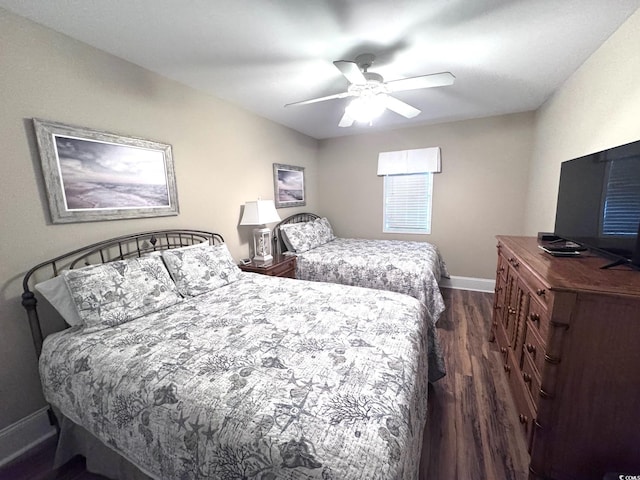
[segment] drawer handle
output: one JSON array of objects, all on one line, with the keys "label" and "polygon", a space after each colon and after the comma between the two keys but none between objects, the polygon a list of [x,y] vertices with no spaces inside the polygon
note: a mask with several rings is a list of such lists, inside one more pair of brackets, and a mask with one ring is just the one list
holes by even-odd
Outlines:
[{"label": "drawer handle", "polygon": [[539,323],[540,321],[540,315],[536,313],[530,313],[529,318],[530,318],[532,322]]},{"label": "drawer handle", "polygon": [[511,369],[512,368],[508,365],[504,365],[504,370],[506,373],[510,373]]},{"label": "drawer handle", "polygon": [[525,372],[523,372],[523,378],[526,383],[530,383],[532,379],[531,375]]},{"label": "drawer handle", "polygon": [[536,351],[536,347],[533,344],[527,343],[525,346],[526,349],[530,354],[535,355]]},{"label": "drawer handle", "polygon": [[517,268],[519,267],[519,263],[514,257],[510,257],[508,260],[508,261],[513,267]]},{"label": "drawer handle", "polygon": [[540,288],[536,290],[536,294],[539,296],[544,296],[546,294],[546,290],[541,288]]},{"label": "drawer handle", "polygon": [[513,307],[508,307],[508,313],[511,315],[516,314],[516,309],[512,308]]},{"label": "drawer handle", "polygon": [[502,354],[506,354],[507,352],[507,348],[505,347],[501,347],[500,351],[501,351]]},{"label": "drawer handle", "polygon": [[525,424],[529,422],[528,416],[527,416],[523,414],[519,414],[519,420],[521,424]]}]

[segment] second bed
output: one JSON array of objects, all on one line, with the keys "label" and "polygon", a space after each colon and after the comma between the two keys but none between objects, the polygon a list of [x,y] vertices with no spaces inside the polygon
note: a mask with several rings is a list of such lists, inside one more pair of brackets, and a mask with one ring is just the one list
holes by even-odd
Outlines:
[{"label": "second bed", "polygon": [[438,284],[442,277],[449,276],[444,260],[436,246],[426,242],[391,240],[380,240],[345,238],[336,237],[328,220],[312,213],[299,213],[286,218],[274,227],[274,241],[279,252],[297,255],[296,278],[305,280],[326,282],[365,287],[407,294],[421,301],[427,308],[431,320],[434,325],[444,310],[444,303]]}]

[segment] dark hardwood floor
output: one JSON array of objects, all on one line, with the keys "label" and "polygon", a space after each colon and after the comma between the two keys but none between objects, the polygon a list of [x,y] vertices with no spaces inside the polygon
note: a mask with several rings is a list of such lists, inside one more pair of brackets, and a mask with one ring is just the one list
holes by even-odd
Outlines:
[{"label": "dark hardwood floor", "polygon": [[31,452],[13,462],[7,466],[0,469],[0,480],[106,480],[104,477],[87,472],[85,466],[84,459],[80,457],[75,458],[63,466],[56,470],[52,469],[56,443],[55,437],[50,440],[46,441]]},{"label": "dark hardwood floor", "polygon": [[[515,409],[508,391],[508,386],[495,344],[488,343],[490,329],[493,295],[484,293],[444,289],[443,294],[448,308],[439,323],[439,335],[444,351],[448,374],[430,388],[429,420],[425,430],[421,480],[526,480],[528,459],[525,442],[519,432]],[[55,440],[45,444],[0,470],[0,480],[97,480],[105,478],[87,472],[82,458],[78,457],[56,471],[52,468]]]},{"label": "dark hardwood floor", "polygon": [[444,351],[447,373],[444,378],[434,384],[430,393],[429,418],[424,436],[423,465],[420,480],[527,480],[529,458],[525,441],[520,432],[518,419],[496,344],[489,342],[493,304],[493,294],[457,290],[443,289],[447,309],[439,321],[438,335]]}]

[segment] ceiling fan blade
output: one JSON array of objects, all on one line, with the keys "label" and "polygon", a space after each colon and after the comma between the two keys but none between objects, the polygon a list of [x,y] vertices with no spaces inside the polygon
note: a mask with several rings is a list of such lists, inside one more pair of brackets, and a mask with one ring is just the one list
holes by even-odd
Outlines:
[{"label": "ceiling fan blade", "polygon": [[351,117],[345,112],[340,121],[338,125],[340,127],[348,127],[352,126],[355,120]]},{"label": "ceiling fan blade", "polygon": [[418,109],[398,99],[388,95],[385,101],[385,106],[390,110],[394,111],[394,112],[407,118],[412,118],[416,116],[422,112]]},{"label": "ceiling fan blade", "polygon": [[390,92],[394,92],[411,90],[444,86],[452,85],[456,79],[449,71],[440,73],[414,77],[386,82],[386,85]]},{"label": "ceiling fan blade", "polygon": [[303,101],[286,104],[285,107],[299,105],[310,104],[324,101],[334,99],[344,98],[352,95],[348,92],[344,92],[340,93],[322,97],[316,98]]},{"label": "ceiling fan blade", "polygon": [[339,60],[341,61],[334,61],[333,63],[347,79],[351,84],[361,85],[365,85],[367,81],[361,70],[355,62],[347,61]]}]

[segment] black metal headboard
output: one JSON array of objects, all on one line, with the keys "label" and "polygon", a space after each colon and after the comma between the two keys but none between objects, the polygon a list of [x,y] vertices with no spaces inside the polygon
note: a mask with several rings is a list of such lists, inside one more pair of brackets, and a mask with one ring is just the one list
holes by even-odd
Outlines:
[{"label": "black metal headboard", "polygon": [[291,215],[280,222],[274,227],[273,232],[274,251],[279,253],[283,253],[288,250],[280,234],[280,228],[282,225],[306,222],[310,222],[321,217],[312,213],[305,212]]},{"label": "black metal headboard", "polygon": [[36,265],[25,274],[23,284],[22,304],[26,310],[37,355],[39,357],[42,349],[43,339],[42,329],[37,310],[37,300],[34,293],[30,288],[31,283],[43,281],[56,276],[64,269],[71,269],[88,265],[104,263],[134,257],[140,257],[151,252],[177,248],[204,242],[215,244],[224,242],[223,237],[216,233],[197,230],[161,230],[127,235],[113,238],[79,248]]}]

